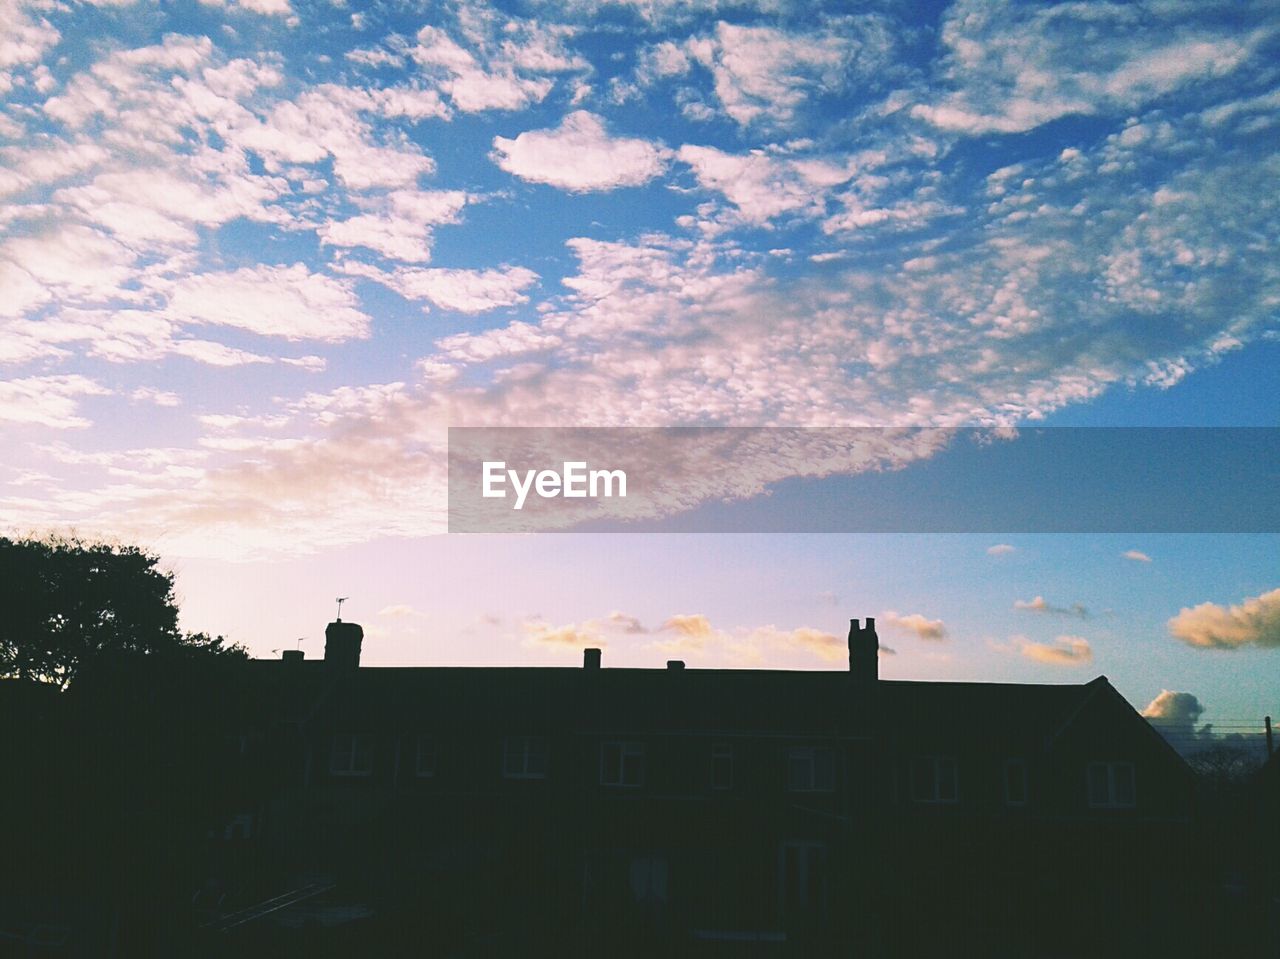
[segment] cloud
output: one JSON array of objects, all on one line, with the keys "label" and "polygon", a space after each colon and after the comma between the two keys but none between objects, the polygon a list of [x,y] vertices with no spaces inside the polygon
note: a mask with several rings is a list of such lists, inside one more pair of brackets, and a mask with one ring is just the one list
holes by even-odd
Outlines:
[{"label": "cloud", "polygon": [[605,191],[628,186],[640,186],[662,173],[669,151],[642,138],[609,138],[602,118],[586,111],[575,111],[566,116],[559,127],[551,130],[526,131],[513,139],[494,137],[492,159],[503,169],[525,180],[547,184],[573,192]]},{"label": "cloud", "polygon": [[359,264],[348,263],[340,267],[346,272],[376,280],[408,299],[428,302],[441,309],[470,314],[474,314],[525,303],[529,298],[524,291],[535,284],[540,277],[527,268],[506,266],[496,269],[425,269],[399,268],[389,273]]},{"label": "cloud", "polygon": [[1143,552],[1136,550],[1128,550],[1121,554],[1123,558],[1134,561],[1144,563],[1152,563],[1151,557]]},{"label": "cloud", "polygon": [[320,225],[317,232],[324,244],[341,247],[364,247],[391,259],[412,263],[425,262],[431,258],[432,226],[459,222],[459,213],[472,197],[462,191],[432,191],[398,190],[364,202],[369,212],[341,220],[332,220]]},{"label": "cloud", "polygon": [[929,619],[919,613],[901,615],[894,611],[887,611],[881,614],[881,619],[890,629],[905,633],[913,634],[918,638],[926,640],[941,640],[946,638],[947,632],[944,622],[939,619]]},{"label": "cloud", "polygon": [[197,274],[177,281],[167,287],[168,299],[166,314],[179,322],[231,326],[261,335],[295,340],[306,339],[332,341],[366,337],[369,332],[370,318],[358,308],[358,303],[347,282],[312,272],[302,263],[289,266],[268,266],[246,267],[230,272]]},{"label": "cloud", "polygon": [[837,635],[821,630],[809,627],[801,627],[790,630],[779,630],[773,626],[764,626],[751,631],[748,635],[748,643],[763,645],[767,648],[786,650],[800,650],[812,653],[827,661],[843,661],[848,655],[847,641]]},{"label": "cloud", "polygon": [[1179,728],[1190,733],[1204,711],[1204,707],[1195,695],[1188,692],[1176,692],[1165,689],[1145,707],[1141,711],[1141,715],[1149,719],[1158,721],[1160,729],[1172,729]]},{"label": "cloud", "polygon": [[556,649],[579,649],[591,647],[598,648],[607,646],[606,640],[596,631],[586,626],[580,627],[572,622],[562,626],[554,626],[541,619],[536,618],[524,621],[521,625],[526,637],[523,645]]},{"label": "cloud", "polygon": [[1037,595],[1031,601],[1015,600],[1013,609],[1036,613],[1061,616],[1074,617],[1082,619],[1088,618],[1088,609],[1079,603],[1074,603],[1069,607],[1062,607],[1051,605],[1041,596]]},{"label": "cloud", "polygon": [[0,47],[0,70],[32,65],[40,62],[46,51],[58,44],[61,34],[46,18],[33,16],[27,5],[17,0],[3,0],[0,4]]},{"label": "cloud", "polygon": [[645,634],[650,631],[634,616],[618,611],[612,611],[607,618],[609,624],[627,634]]},{"label": "cloud", "polygon": [[[518,236],[540,278],[469,259],[477,248],[462,218],[486,186],[459,173],[490,149],[493,133],[446,125],[461,112],[548,101],[509,129],[546,126],[587,78],[600,141],[618,143],[603,90],[625,59],[592,66],[573,47],[586,22],[529,21],[472,5],[432,7],[433,32],[384,39],[374,56],[307,62],[268,51],[278,23],[237,16],[235,42],[176,35],[138,49],[119,36],[54,48],[63,13],[5,6],[4,85],[13,84],[0,130],[15,131],[0,157],[1,358],[11,379],[97,373],[100,363],[201,362],[201,395],[218,395],[217,370],[266,363],[319,365],[325,358],[277,355],[284,336],[336,345],[367,333],[380,291],[356,276],[423,293],[415,301],[470,316],[494,305],[521,310],[497,323],[440,315],[371,371],[335,345],[329,363],[367,377],[305,403],[283,364],[267,390],[233,398],[289,415],[279,432],[201,438],[223,444],[180,486],[161,473],[127,491],[92,463],[5,514],[161,537],[178,528],[186,549],[304,550],[381,535],[419,535],[444,528],[440,432],[448,422],[520,425],[591,421],[609,425],[816,425],[1006,423],[1033,420],[1124,386],[1164,388],[1261,338],[1274,338],[1278,154],[1264,133],[1276,108],[1255,35],[1260,7],[1240,9],[1236,28],[1216,24],[1221,8],[1144,4],[1040,7],[960,4],[942,22],[944,64],[890,56],[905,33],[889,19],[788,18],[678,30],[637,58],[637,98],[672,89],[676,107],[729,121],[702,127],[661,201],[613,231],[590,224],[599,196],[565,220],[549,215]],[[1028,128],[1066,110],[1098,118],[1087,137],[1057,125],[994,171],[950,163],[953,133]],[[941,206],[963,202],[969,229],[895,232]],[[522,216],[518,194],[484,194],[486,219]],[[755,496],[763,486],[694,486],[680,510],[710,495]],[[451,273],[421,270],[448,222]],[[704,15],[698,4],[658,4],[664,17]],[[913,106],[956,110],[957,123],[911,113]],[[43,452],[19,446],[5,452],[40,464]],[[823,131],[794,129],[822,115]],[[246,348],[244,332],[272,337]]]},{"label": "cloud", "polygon": [[1016,552],[1016,547],[1009,544],[994,544],[987,548],[986,552],[990,555],[994,556],[1007,555]]},{"label": "cloud", "polygon": [[234,11],[242,10],[263,15],[290,15],[292,11],[288,0],[198,0],[203,5]]},{"label": "cloud", "polygon": [[1038,643],[1021,639],[1015,643],[1022,655],[1035,661],[1051,665],[1070,666],[1080,666],[1092,661],[1093,656],[1090,644],[1084,637],[1065,635],[1056,637],[1051,643]]},{"label": "cloud", "polygon": [[550,648],[571,648],[604,647],[608,645],[610,635],[614,638],[641,635],[649,633],[637,617],[616,610],[604,617],[586,620],[580,623],[572,623],[562,626],[553,626],[540,617],[530,617],[520,625],[526,636],[525,644]]},{"label": "cloud", "polygon": [[[891,36],[883,21],[873,16],[842,17],[827,30],[807,33],[790,32],[773,26],[742,26],[720,21],[713,34],[688,40],[684,53],[712,73],[715,94],[724,112],[739,125],[761,124],[783,126],[790,124],[806,101],[819,94],[840,91],[851,77],[870,77],[885,64],[892,45]],[[679,60],[668,54],[663,61],[672,71],[681,65]]]},{"label": "cloud", "polygon": [[240,121],[233,130],[235,145],[254,151],[263,158],[268,172],[280,172],[289,164],[318,164],[332,157],[333,172],[340,183],[353,190],[413,188],[421,176],[434,172],[435,162],[405,136],[392,134],[378,135],[363,114],[415,115],[425,113],[439,103],[406,90],[395,94],[381,94],[326,83],[307,90],[293,100],[278,103],[264,120]]},{"label": "cloud", "polygon": [[743,154],[731,154],[712,147],[685,145],[678,150],[678,159],[690,166],[701,188],[719,191],[736,207],[744,222],[760,225],[785,213],[811,218],[821,217],[826,212],[826,195],[831,188],[850,178],[854,172],[840,165],[813,159],[800,160],[773,157],[759,151]]},{"label": "cloud", "polygon": [[80,429],[90,425],[90,421],[78,414],[78,401],[80,397],[107,395],[110,391],[93,380],[79,374],[37,376],[4,381],[0,379],[0,422],[60,429]]},{"label": "cloud", "polygon": [[0,243],[0,269],[13,293],[0,308],[0,315],[19,316],[55,297],[100,297],[117,289],[133,275],[137,255],[132,249],[100,231],[75,223],[50,223],[46,221],[23,235],[14,236]]},{"label": "cloud", "polygon": [[377,616],[382,617],[398,618],[419,617],[426,615],[416,610],[413,606],[406,604],[392,604],[384,607],[378,611]]},{"label": "cloud", "polygon": [[588,70],[588,63],[565,46],[574,29],[511,16],[500,19],[463,7],[453,36],[445,27],[431,25],[421,28],[416,36],[416,45],[407,51],[424,76],[449,98],[457,109],[470,113],[493,109],[514,110],[542,101],[554,87],[554,75]]},{"label": "cloud", "polygon": [[1147,102],[1191,83],[1228,75],[1250,56],[1265,34],[1234,22],[1199,26],[1176,5],[1154,3],[1118,4],[1059,4],[1043,7],[984,0],[962,0],[951,5],[944,17],[941,38],[948,50],[943,75],[953,90],[947,95],[912,107],[912,115],[942,129],[970,135],[1023,132],[1064,116],[1131,112]]},{"label": "cloud", "polygon": [[659,631],[668,631],[673,632],[695,648],[699,648],[707,642],[715,633],[707,617],[702,614],[678,614],[671,617],[662,624]]},{"label": "cloud", "polygon": [[1224,606],[1208,602],[1189,608],[1184,608],[1168,621],[1168,629],[1173,636],[1192,646],[1202,648],[1235,649],[1247,646],[1266,648],[1280,647],[1280,589],[1275,589],[1255,597],[1247,598],[1239,605]]},{"label": "cloud", "polygon": [[823,630],[803,626],[787,630],[770,625],[723,630],[715,628],[704,614],[679,614],[668,619],[659,629],[659,633],[673,633],[675,638],[659,640],[652,645],[667,655],[682,654],[738,665],[760,666],[794,657],[797,653],[831,662],[843,660],[847,657],[847,644],[844,638]]},{"label": "cloud", "polygon": [[130,393],[130,399],[136,402],[147,402],[162,407],[179,407],[182,403],[182,399],[177,393],[170,391],[164,391],[150,387],[139,387]]}]

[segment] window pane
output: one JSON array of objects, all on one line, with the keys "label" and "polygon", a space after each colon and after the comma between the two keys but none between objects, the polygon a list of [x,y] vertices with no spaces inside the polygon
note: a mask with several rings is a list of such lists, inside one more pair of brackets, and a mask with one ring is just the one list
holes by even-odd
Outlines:
[{"label": "window pane", "polygon": [[946,758],[940,758],[935,761],[935,771],[937,788],[936,797],[939,801],[955,802],[958,798],[958,788],[956,763],[954,759]]},{"label": "window pane", "polygon": [[525,769],[525,753],[524,746],[514,736],[508,736],[502,743],[502,776],[518,776]]},{"label": "window pane", "polygon": [[546,777],[548,764],[548,750],[546,740],[541,737],[530,737],[527,742],[526,763],[526,773],[531,776],[540,777]]},{"label": "window pane", "polygon": [[816,749],[812,752],[814,756],[814,776],[813,789],[818,790],[829,791],[834,789],[835,783],[835,765],[834,752],[829,749]]},{"label": "window pane", "polygon": [[617,743],[603,743],[601,754],[601,783],[618,785],[621,780],[621,746]]},{"label": "window pane", "polygon": [[643,752],[636,744],[626,744],[622,759],[622,775],[621,784],[631,786],[640,786],[643,781]]},{"label": "window pane", "polygon": [[353,737],[347,736],[335,736],[333,740],[331,758],[331,770],[338,772],[349,771],[352,765],[353,747]]},{"label": "window pane", "polygon": [[355,737],[355,759],[353,767],[354,772],[366,773],[372,770],[372,741],[370,737]]},{"label": "window pane", "polygon": [[1134,770],[1132,765],[1128,763],[1117,763],[1112,765],[1113,779],[1113,798],[1116,805],[1131,806],[1135,804],[1135,793]]},{"label": "window pane", "polygon": [[813,788],[812,751],[807,749],[797,748],[790,750],[788,756],[788,788],[792,790],[809,790]]},{"label": "window pane", "polygon": [[1026,767],[1021,761],[1011,761],[1005,765],[1005,790],[1006,802],[1013,804],[1021,804],[1027,802]]},{"label": "window pane", "polygon": [[912,759],[910,773],[910,792],[913,799],[924,801],[932,801],[936,794],[936,786],[934,776],[934,765],[930,760],[921,758]]},{"label": "window pane", "polygon": [[417,742],[416,763],[416,772],[418,776],[434,776],[435,764],[435,755],[434,744],[431,739],[421,738]]},{"label": "window pane", "polygon": [[1110,793],[1108,779],[1108,770],[1106,765],[1101,763],[1093,763],[1088,766],[1088,786],[1089,804],[1100,806],[1109,804]]}]

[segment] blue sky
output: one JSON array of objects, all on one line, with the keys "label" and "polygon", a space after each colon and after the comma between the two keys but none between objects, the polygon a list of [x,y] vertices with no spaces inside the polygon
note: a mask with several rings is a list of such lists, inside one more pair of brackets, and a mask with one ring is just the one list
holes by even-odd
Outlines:
[{"label": "blue sky", "polygon": [[444,440],[449,425],[1085,425],[1278,425],[1280,257],[1276,257],[1280,16],[1271,2],[831,4],[786,2],[350,3],[246,0],[176,3],[0,0],[0,524],[14,532],[67,528],[144,543],[178,569],[189,625],[227,633],[263,653],[303,635],[316,637],[336,594],[370,628],[369,662],[569,662],[585,642],[606,642],[613,662],[656,662],[678,648],[693,662],[824,667],[849,616],[891,613],[886,674],[1076,682],[1105,671],[1139,707],[1166,688],[1195,693],[1212,717],[1276,711],[1280,631],[1280,552],[1275,536],[1110,538],[564,536],[467,540],[445,536]]}]

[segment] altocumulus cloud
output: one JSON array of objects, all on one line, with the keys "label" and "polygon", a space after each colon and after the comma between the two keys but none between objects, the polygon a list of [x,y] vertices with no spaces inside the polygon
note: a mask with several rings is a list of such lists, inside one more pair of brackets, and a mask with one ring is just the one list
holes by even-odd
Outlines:
[{"label": "altocumulus cloud", "polygon": [[543,183],[573,192],[603,191],[621,187],[642,185],[663,172],[668,151],[641,138],[610,138],[600,117],[585,111],[576,111],[566,116],[559,127],[551,130],[526,131],[511,139],[495,137],[493,159],[503,169],[522,179]]},{"label": "altocumulus cloud", "polygon": [[1173,636],[1196,648],[1234,649],[1249,646],[1268,648],[1280,647],[1280,587],[1255,597],[1247,598],[1240,604],[1227,606],[1206,602],[1190,608],[1184,608],[1168,621],[1168,629]]},{"label": "altocumulus cloud", "polygon": [[1057,636],[1051,643],[1042,643],[1023,640],[1016,644],[1022,655],[1037,662],[1060,666],[1079,666],[1092,662],[1093,655],[1090,643],[1083,637],[1068,635]]},{"label": "altocumulus cloud", "polygon": [[941,640],[946,638],[947,632],[944,622],[940,619],[930,619],[919,613],[903,615],[891,610],[882,613],[880,618],[889,628],[927,640]]},{"label": "altocumulus cloud", "polygon": [[[252,555],[444,531],[444,427],[576,423],[588,408],[596,425],[995,425],[1032,420],[1119,387],[1169,387],[1227,354],[1275,336],[1278,225],[1274,5],[1131,3],[1012,4],[959,1],[940,11],[938,42],[922,42],[910,7],[863,15],[799,6],[781,18],[774,3],[644,4],[606,46],[591,39],[597,3],[535,4],[536,18],[464,4],[431,5],[411,35],[386,9],[299,5],[293,43],[280,43],[284,0],[249,0],[202,8],[198,32],[182,5],[154,7],[143,23],[122,9],[0,1],[0,136],[0,405],[6,457],[27,486],[0,489],[0,523],[72,525],[109,536],[159,538],[175,553]],[[138,419],[109,461],[75,457],[40,433],[89,426],[143,387],[179,395],[174,414],[250,413],[236,428],[208,431],[194,417],[180,467],[164,434]],[[1241,645],[1231,610],[1219,610],[1217,627],[1193,631],[1198,644]],[[402,336],[389,292],[431,318]],[[951,158],[980,135],[982,161],[961,171]],[[698,489],[685,498],[759,495],[757,487]],[[328,365],[325,394],[302,380]],[[116,482],[121,458],[132,464],[130,484]],[[1087,115],[1088,130],[1052,120]]]}]

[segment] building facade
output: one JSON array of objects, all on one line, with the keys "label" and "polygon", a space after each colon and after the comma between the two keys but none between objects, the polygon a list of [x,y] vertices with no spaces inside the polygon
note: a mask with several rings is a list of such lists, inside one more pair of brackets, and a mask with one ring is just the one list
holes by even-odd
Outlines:
[{"label": "building facade", "polygon": [[276,661],[254,661],[243,745],[243,809],[234,821],[237,841],[278,874],[328,874],[360,892],[387,929],[464,954],[660,954],[933,955],[962,945],[992,956],[1198,954],[1185,871],[1192,816],[1192,780],[1185,764],[1103,677],[1076,686],[895,682],[878,679],[878,639],[871,619],[850,623],[848,671],[704,670],[669,661],[665,669],[609,669],[591,648],[578,668],[361,668],[362,631],[355,623],[330,623],[324,660],[307,661],[295,650]]}]

